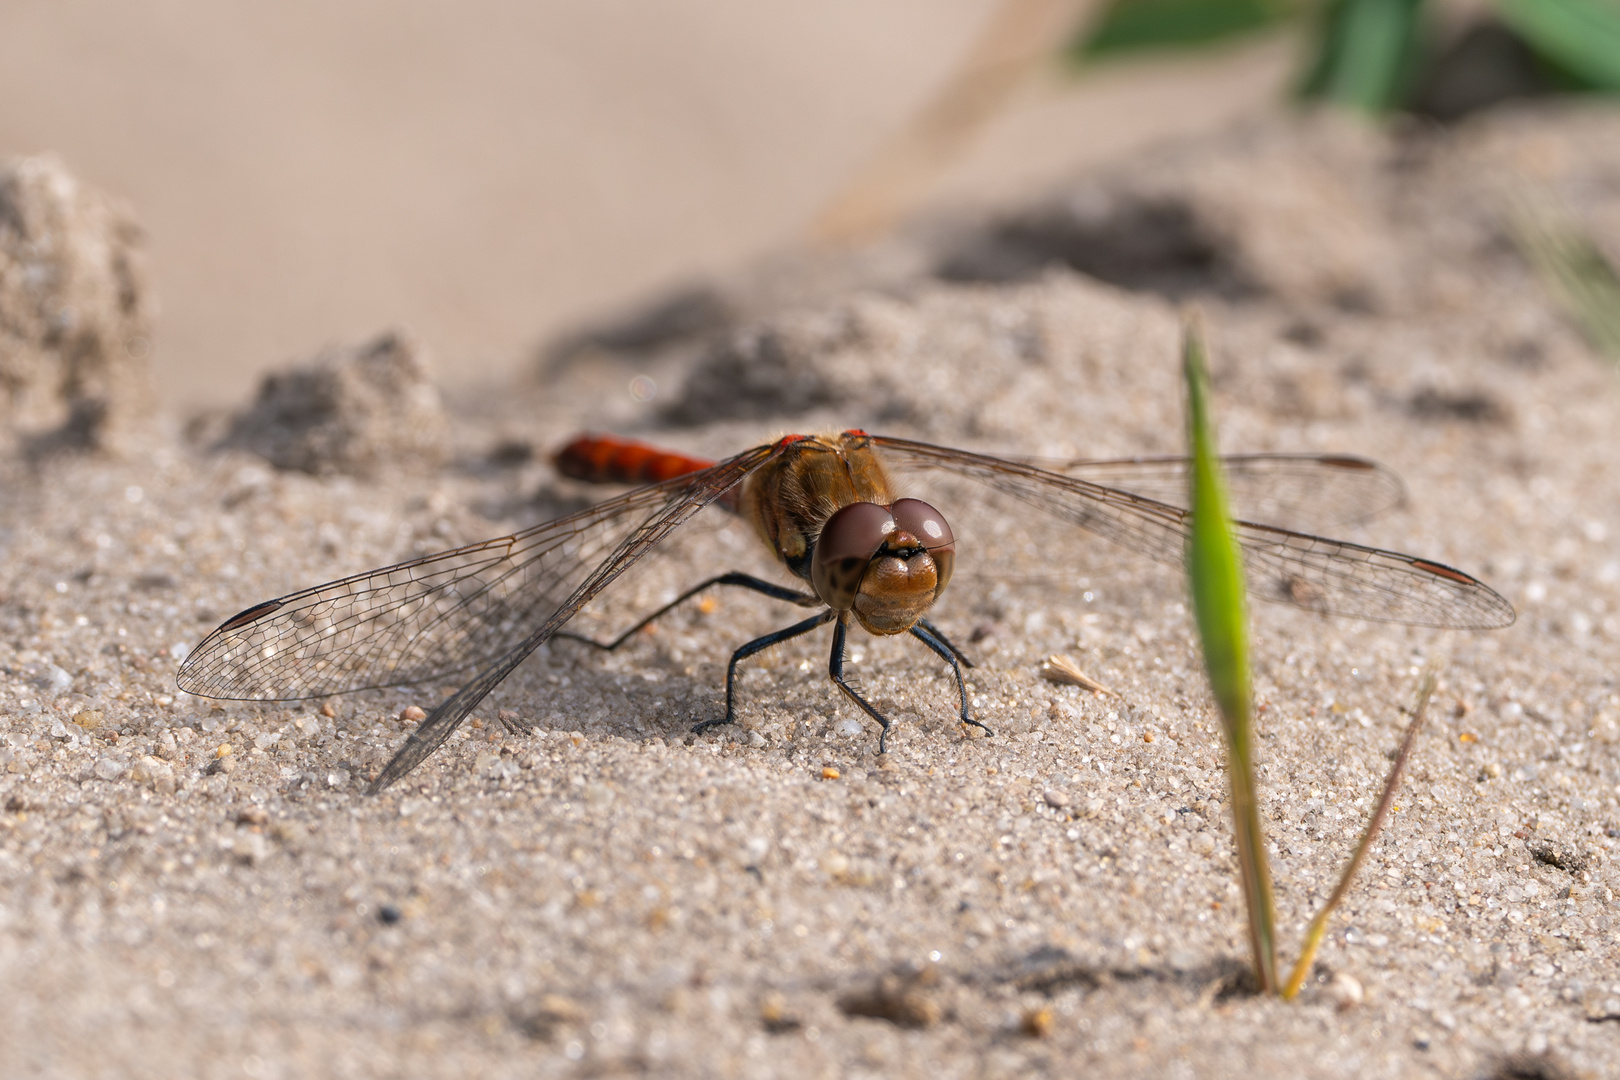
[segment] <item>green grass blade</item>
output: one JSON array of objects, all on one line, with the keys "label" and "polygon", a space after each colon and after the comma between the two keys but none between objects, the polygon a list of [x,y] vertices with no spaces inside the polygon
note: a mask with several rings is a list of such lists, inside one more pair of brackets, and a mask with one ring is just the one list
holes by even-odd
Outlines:
[{"label": "green grass blade", "polygon": [[1188,575],[1206,667],[1227,740],[1229,782],[1240,873],[1248,914],[1255,978],[1261,994],[1277,989],[1274,906],[1253,770],[1251,691],[1243,570],[1239,547],[1230,527],[1230,515],[1209,412],[1206,352],[1200,328],[1190,320],[1184,332],[1184,373],[1187,390],[1190,447],[1193,466],[1190,481],[1192,525],[1187,554]]},{"label": "green grass blade", "polygon": [[1496,5],[1503,19],[1538,52],[1597,89],[1620,92],[1620,0],[1496,0]]},{"label": "green grass blade", "polygon": [[1299,10],[1298,0],[1113,0],[1100,17],[1087,25],[1066,50],[1069,58],[1078,62],[1119,54],[1155,49],[1195,47],[1262,30],[1294,16]]},{"label": "green grass blade", "polygon": [[1546,285],[1573,316],[1593,346],[1613,361],[1620,362],[1620,274],[1574,217],[1550,195],[1523,194],[1515,213],[1516,234],[1520,247]]},{"label": "green grass blade", "polygon": [[1402,772],[1425,720],[1427,709],[1436,687],[1437,677],[1432,666],[1420,680],[1416,706],[1396,758],[1387,777],[1382,795],[1336,888],[1308,927],[1304,948],[1280,996],[1290,1000],[1297,994],[1309,972],[1326,930],[1329,918],[1346,894],[1381,827],[1393,802]]},{"label": "green grass blade", "polygon": [[1300,89],[1301,96],[1374,113],[1396,108],[1404,101],[1422,41],[1424,0],[1332,0],[1324,14],[1317,55]]}]

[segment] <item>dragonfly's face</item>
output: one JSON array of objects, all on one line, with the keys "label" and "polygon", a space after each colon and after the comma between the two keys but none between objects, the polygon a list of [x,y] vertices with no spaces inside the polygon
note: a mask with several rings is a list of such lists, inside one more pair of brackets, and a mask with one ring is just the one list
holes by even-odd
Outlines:
[{"label": "dragonfly's face", "polygon": [[901,499],[889,506],[868,502],[851,503],[830,516],[817,539],[811,570],[811,581],[821,599],[836,611],[851,611],[870,633],[886,635],[901,633],[913,627],[948,585],[954,566],[955,539],[942,514],[930,505],[915,499]]}]

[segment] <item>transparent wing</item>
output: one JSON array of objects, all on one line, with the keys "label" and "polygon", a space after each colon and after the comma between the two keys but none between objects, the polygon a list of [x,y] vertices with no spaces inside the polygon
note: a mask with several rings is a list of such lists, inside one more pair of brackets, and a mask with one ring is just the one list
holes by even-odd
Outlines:
[{"label": "transparent wing", "polygon": [[[1515,619],[1512,607],[1501,596],[1471,576],[1430,560],[1241,520],[1235,523],[1254,595],[1327,614],[1426,626],[1479,629],[1507,626]],[[934,469],[969,478],[1057,518],[1173,566],[1182,567],[1190,512],[1156,499],[1041,468],[1029,462],[1009,460],[894,438],[874,437],[888,462],[900,468]]]},{"label": "transparent wing", "polygon": [[310,588],[254,606],[221,624],[189,655],[178,673],[179,687],[189,692],[215,698],[274,700],[298,699],[435,679],[484,666],[526,645],[524,656],[540,643],[539,630],[560,627],[593,595],[680,524],[774,453],[776,446],[754,448],[704,471],[629,492],[571,515],[508,536],[431,555]]},{"label": "transparent wing", "polygon": [[[1405,488],[1397,473],[1369,459],[1346,455],[1245,454],[1222,457],[1234,516],[1243,520],[1305,530],[1360,523],[1405,502]],[[1019,459],[1042,470],[1074,477],[1178,506],[1186,500],[1188,459],[1179,457],[1139,457],[1107,460]]]}]

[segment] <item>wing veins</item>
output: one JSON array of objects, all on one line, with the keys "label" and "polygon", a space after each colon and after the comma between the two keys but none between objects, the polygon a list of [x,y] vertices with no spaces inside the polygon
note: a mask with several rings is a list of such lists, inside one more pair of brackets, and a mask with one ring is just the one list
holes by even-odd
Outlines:
[{"label": "wing veins", "polygon": [[[1252,588],[1263,599],[1285,601],[1311,610],[1364,619],[1446,627],[1487,628],[1506,625],[1513,620],[1511,605],[1480,581],[1435,561],[1259,523],[1235,522],[1251,577],[1265,580],[1256,567],[1277,569],[1276,588]],[[926,467],[944,468],[992,486],[1036,508],[1172,566],[1182,567],[1189,511],[1141,495],[1042,469],[1028,462],[1009,461],[905,440],[882,438],[877,445]],[[1442,568],[1443,574],[1427,569],[1425,564]]]},{"label": "wing veins", "polygon": [[[712,500],[709,488],[729,461],[711,470],[631,491],[567,517],[540,524],[514,534],[416,558],[304,589],[259,606],[270,609],[264,617],[233,627],[230,620],[206,637],[181,668],[182,688],[208,696],[252,699],[289,700],[436,678],[463,671],[506,651],[531,627],[539,609],[567,607],[558,597],[571,574],[590,570],[558,551],[578,540],[585,561],[626,539],[610,535],[618,527],[631,528],[624,515],[669,508],[693,490]],[[500,612],[492,630],[470,614]],[[437,667],[423,662],[436,649],[447,654]],[[360,681],[355,675],[368,671],[379,677]]]},{"label": "wing veins", "polygon": [[581,607],[620,576],[640,555],[662,541],[668,534],[782,449],[782,443],[758,446],[699,473],[683,478],[684,496],[671,500],[662,512],[643,521],[540,627],[438,706],[410,736],[372,785],[372,792],[382,790],[411,771],[443,743],[479,702],[514,670],[534,649],[554,635]]}]

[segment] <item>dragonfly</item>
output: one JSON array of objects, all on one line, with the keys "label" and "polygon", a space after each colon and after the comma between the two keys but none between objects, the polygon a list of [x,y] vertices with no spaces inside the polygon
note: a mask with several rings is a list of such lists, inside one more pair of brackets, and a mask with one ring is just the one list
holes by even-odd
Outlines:
[{"label": "dragonfly", "polygon": [[[177,675],[181,690],[211,698],[287,701],[458,677],[468,680],[427,715],[369,786],[374,794],[401,780],[439,748],[491,692],[543,643],[566,637],[611,650],[681,603],[716,586],[740,587],[815,613],[736,648],[727,667],[724,714],[696,725],[695,733],[736,721],[738,664],[770,647],[832,624],[829,680],[880,726],[879,753],[886,752],[890,721],[844,674],[847,637],[853,625],[879,636],[909,635],[952,669],[961,723],[989,730],[973,715],[962,671],[971,661],[928,616],[956,571],[957,537],[942,511],[905,492],[978,488],[1005,520],[1042,519],[1064,531],[1089,533],[1180,568],[1192,514],[1174,502],[1186,496],[1187,460],[1175,457],[1060,462],[995,456],[851,429],[836,434],[788,435],[714,462],[610,436],[582,435],[552,459],[562,474],[584,480],[636,484],[620,495],[513,534],[372,570],[253,605],[219,625],[186,657]],[[1234,521],[1253,595],[1334,616],[1444,628],[1491,629],[1514,622],[1513,606],[1481,581],[1441,562],[1255,521]],[[579,613],[710,504],[746,519],[798,588],[734,570],[700,581],[612,640],[598,641],[569,626]],[[1275,519],[1326,506],[1354,521],[1401,499],[1404,490],[1392,472],[1364,458],[1338,455],[1252,454],[1222,459],[1237,506],[1256,506]],[[533,726],[503,709],[500,721],[515,735]]]}]

